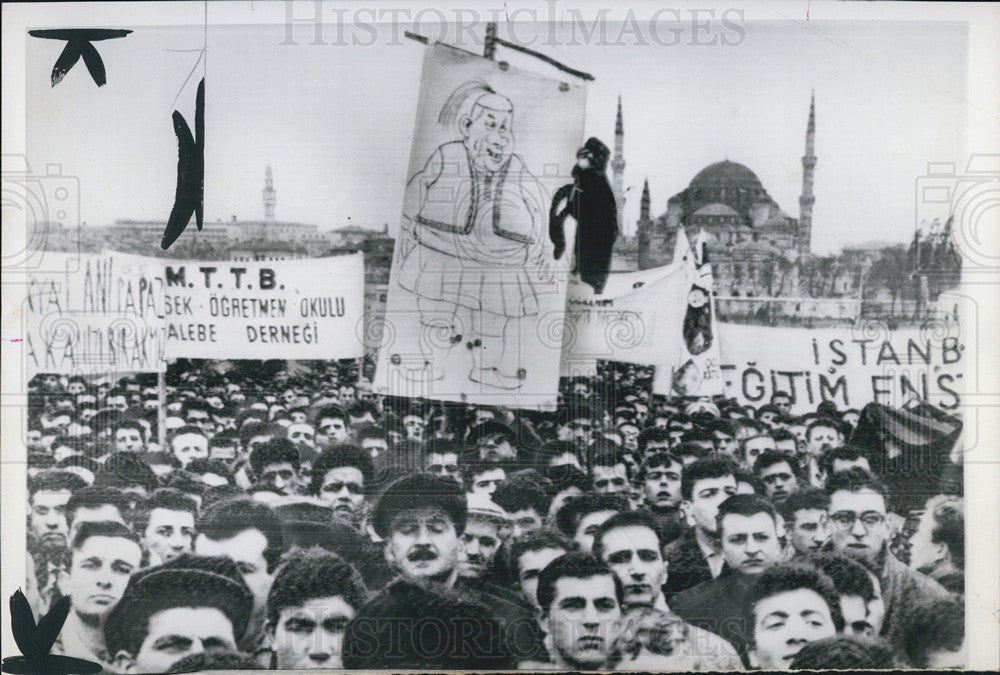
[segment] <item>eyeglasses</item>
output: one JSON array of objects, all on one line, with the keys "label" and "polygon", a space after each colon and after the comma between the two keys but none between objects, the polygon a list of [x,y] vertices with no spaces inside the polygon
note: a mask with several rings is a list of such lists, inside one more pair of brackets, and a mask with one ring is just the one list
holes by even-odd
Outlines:
[{"label": "eyeglasses", "polygon": [[322,488],[323,492],[339,493],[346,487],[349,493],[354,494],[360,494],[362,491],[362,486],[356,482],[331,482],[326,484]]},{"label": "eyeglasses", "polygon": [[830,519],[839,526],[846,529],[851,528],[855,525],[856,521],[860,519],[864,527],[868,529],[881,525],[886,521],[886,515],[876,512],[871,511],[859,514],[849,511],[840,511],[830,514]]}]

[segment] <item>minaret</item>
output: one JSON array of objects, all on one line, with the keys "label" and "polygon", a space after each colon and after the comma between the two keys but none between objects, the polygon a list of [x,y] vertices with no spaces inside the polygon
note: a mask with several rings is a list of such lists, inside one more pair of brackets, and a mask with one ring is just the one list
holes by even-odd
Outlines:
[{"label": "minaret", "polygon": [[617,207],[619,232],[623,231],[623,216],[625,201],[623,183],[623,176],[625,165],[623,154],[623,144],[624,136],[621,98],[619,94],[618,101],[613,158],[611,162],[612,172],[612,187]]},{"label": "minaret", "polygon": [[815,198],[813,194],[814,176],[814,171],[817,159],[814,153],[815,127],[815,101],[813,92],[811,99],[809,115],[806,135],[805,154],[802,158],[803,172],[803,182],[802,193],[799,199],[800,205],[798,244],[799,254],[809,254],[811,249],[811,238],[812,214]]},{"label": "minaret", "polygon": [[640,222],[648,222],[650,218],[650,209],[651,203],[648,179],[647,177],[644,181],[640,205]]},{"label": "minaret", "polygon": [[263,191],[264,214],[265,222],[270,223],[274,222],[275,218],[276,196],[276,192],[273,186],[272,168],[268,165],[266,168],[265,187]]}]

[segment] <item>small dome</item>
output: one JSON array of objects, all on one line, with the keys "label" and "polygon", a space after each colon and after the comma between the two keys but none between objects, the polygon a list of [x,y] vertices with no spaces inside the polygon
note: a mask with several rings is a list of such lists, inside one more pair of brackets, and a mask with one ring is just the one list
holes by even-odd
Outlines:
[{"label": "small dome", "polygon": [[737,189],[741,188],[751,190],[763,190],[763,186],[757,176],[748,168],[741,164],[727,160],[709,165],[701,170],[691,181],[689,188],[715,188],[719,187]]}]

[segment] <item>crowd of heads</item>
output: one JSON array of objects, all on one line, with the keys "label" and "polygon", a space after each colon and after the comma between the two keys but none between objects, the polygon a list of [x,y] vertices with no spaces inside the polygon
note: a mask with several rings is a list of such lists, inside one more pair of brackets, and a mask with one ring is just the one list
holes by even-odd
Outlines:
[{"label": "crowd of heads", "polygon": [[373,395],[353,362],[316,363],[295,374],[269,363],[251,366],[187,361],[171,367],[164,386],[143,375],[98,380],[41,374],[28,385],[28,597],[38,614],[66,595],[73,605],[60,644],[66,654],[93,659],[118,672],[188,672],[202,668],[508,669],[516,667],[587,669],[839,668],[930,667],[961,663],[964,652],[964,508],[959,494],[928,495],[924,511],[898,513],[873,449],[851,443],[860,412],[824,402],[812,413],[792,414],[792,397],[779,391],[757,408],[732,401],[651,396],[652,368],[607,363],[595,378],[563,379],[556,410],[534,411]]}]

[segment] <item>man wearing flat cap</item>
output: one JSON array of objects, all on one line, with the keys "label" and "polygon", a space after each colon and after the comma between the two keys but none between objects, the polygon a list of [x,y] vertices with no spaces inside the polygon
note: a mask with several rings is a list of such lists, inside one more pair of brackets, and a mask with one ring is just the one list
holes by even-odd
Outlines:
[{"label": "man wearing flat cap", "polygon": [[472,427],[469,432],[468,442],[475,447],[479,460],[484,461],[490,460],[501,461],[515,460],[518,454],[517,437],[514,431],[508,426],[500,422],[489,420]]},{"label": "man wearing flat cap", "polygon": [[121,599],[108,616],[104,628],[106,646],[117,670],[128,673],[164,673],[177,661],[192,654],[219,649],[235,650],[237,642],[242,638],[253,607],[253,597],[232,560],[226,557],[200,557],[184,554],[170,561],[135,574],[130,580]]},{"label": "man wearing flat cap", "polygon": [[[506,648],[512,653],[524,655],[534,653],[541,641],[530,609],[489,590],[490,586],[475,579],[460,579],[460,558],[464,555],[462,540],[469,516],[469,507],[461,488],[453,479],[427,474],[413,474],[399,478],[387,487],[378,500],[372,515],[372,526],[385,543],[384,555],[390,566],[405,580],[425,583],[430,582],[455,590],[470,601],[482,603],[492,608],[503,630]],[[376,602],[390,590],[386,590],[371,602]]]}]

